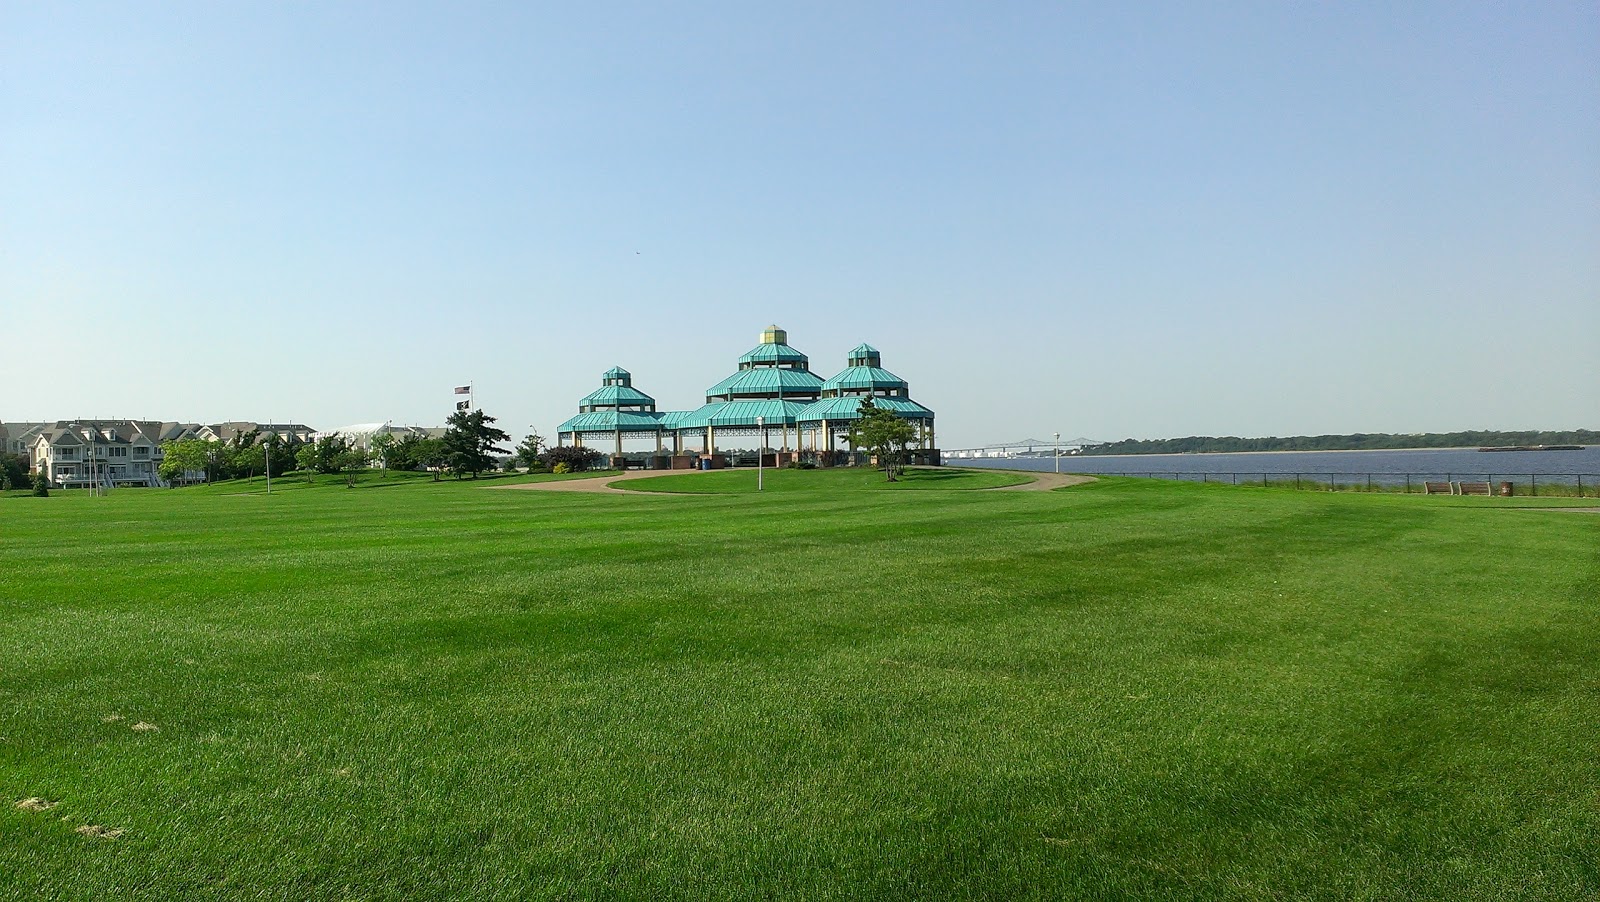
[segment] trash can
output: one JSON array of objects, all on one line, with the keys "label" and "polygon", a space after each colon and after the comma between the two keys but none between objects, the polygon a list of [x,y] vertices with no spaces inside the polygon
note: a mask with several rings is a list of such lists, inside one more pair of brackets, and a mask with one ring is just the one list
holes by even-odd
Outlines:
[{"label": "trash can", "polygon": [[708,458],[703,458],[699,461],[701,470],[708,471],[712,469],[712,461]]},{"label": "trash can", "polygon": [[1502,481],[1499,485],[1499,495],[1503,497],[1511,497],[1514,493],[1514,483],[1510,481]]}]

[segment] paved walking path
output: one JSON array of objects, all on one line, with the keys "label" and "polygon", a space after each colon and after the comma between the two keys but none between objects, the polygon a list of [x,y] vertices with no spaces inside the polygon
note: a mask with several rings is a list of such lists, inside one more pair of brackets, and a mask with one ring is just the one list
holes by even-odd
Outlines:
[{"label": "paved walking path", "polygon": [[1028,471],[1024,474],[1034,477],[1034,481],[1015,485],[999,487],[987,490],[994,491],[1046,491],[1062,487],[1083,484],[1095,481],[1095,477],[1082,475],[1035,472]]},{"label": "paved walking path", "polygon": [[[696,473],[717,471],[683,470],[666,471],[658,470],[628,470],[621,474],[611,473],[588,478],[535,483],[489,486],[494,489],[565,492],[600,493],[618,493],[626,491],[613,485],[621,481],[667,475],[686,475]],[[1066,486],[1076,485],[1094,481],[1095,477],[1067,474],[1024,472],[1032,481],[1016,485],[982,489],[980,491],[1045,491]]]},{"label": "paved walking path", "polygon": [[[635,479],[669,475],[684,475],[709,471],[691,470],[629,470],[622,473],[610,473],[588,478],[521,484],[491,486],[495,489],[595,493],[622,493],[623,489],[613,487],[613,483]],[[641,494],[636,492],[629,492],[634,495]]]}]

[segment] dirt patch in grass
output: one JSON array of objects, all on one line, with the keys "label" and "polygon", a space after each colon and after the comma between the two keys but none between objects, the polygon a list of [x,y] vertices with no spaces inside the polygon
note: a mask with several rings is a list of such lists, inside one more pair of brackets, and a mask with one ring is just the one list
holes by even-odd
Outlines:
[{"label": "dirt patch in grass", "polygon": [[114,840],[124,835],[125,831],[119,828],[109,828],[99,825],[84,825],[75,829],[77,833],[88,838]]},{"label": "dirt patch in grass", "polygon": [[56,806],[58,802],[52,801],[37,797],[30,797],[17,802],[15,807],[24,811],[37,812],[45,811]]},{"label": "dirt patch in grass", "polygon": [[156,725],[151,723],[140,721],[132,725],[130,729],[136,732],[158,732],[160,728]]}]

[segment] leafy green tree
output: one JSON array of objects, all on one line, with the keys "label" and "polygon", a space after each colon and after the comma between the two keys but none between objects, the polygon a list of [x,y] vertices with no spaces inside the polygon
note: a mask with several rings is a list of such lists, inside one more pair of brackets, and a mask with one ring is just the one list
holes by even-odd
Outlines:
[{"label": "leafy green tree", "polygon": [[869,397],[862,402],[859,409],[860,417],[851,427],[849,438],[853,447],[865,449],[874,455],[886,474],[888,481],[896,481],[897,475],[903,472],[905,449],[917,436],[912,424],[888,409],[876,407]]},{"label": "leafy green tree", "polygon": [[48,497],[49,493],[49,483],[42,468],[34,477],[32,483],[32,495],[38,497]]},{"label": "leafy green tree", "polygon": [[292,434],[287,437],[283,437],[274,432],[267,432],[262,436],[261,443],[266,466],[270,468],[272,477],[280,477],[296,467],[296,456],[298,451],[305,443]]},{"label": "leafy green tree", "polygon": [[0,489],[8,490],[22,488],[30,485],[28,458],[23,454],[0,454]]},{"label": "leafy green tree", "polygon": [[383,468],[383,475],[387,478],[388,471],[394,468],[393,453],[399,439],[391,433],[377,433],[370,439],[371,462],[377,464]]},{"label": "leafy green tree", "polygon": [[367,466],[370,460],[370,456],[368,452],[346,442],[345,447],[334,455],[329,463],[334,468],[334,472],[343,474],[346,481],[347,487],[355,487],[357,480],[357,476],[360,470]]},{"label": "leafy green tree", "polygon": [[229,449],[228,455],[230,467],[233,471],[231,475],[238,477],[252,478],[259,472],[264,472],[266,465],[266,448],[261,444],[250,444]]},{"label": "leafy green tree", "polygon": [[530,432],[514,451],[513,461],[517,464],[532,469],[540,465],[540,456],[545,440],[535,432]]},{"label": "leafy green tree", "polygon": [[447,430],[443,438],[451,470],[458,476],[469,473],[475,480],[480,473],[493,468],[495,456],[507,454],[507,449],[500,447],[497,442],[509,441],[509,434],[493,425],[497,420],[480,410],[456,411],[447,420]]},{"label": "leafy green tree", "polygon": [[304,472],[307,482],[313,481],[313,475],[316,471],[318,456],[317,448],[314,443],[305,443],[295,452],[295,461],[298,469]]},{"label": "leafy green tree", "polygon": [[345,469],[341,456],[352,448],[350,441],[340,434],[322,436],[311,445],[312,452],[309,458],[313,471],[322,474],[337,474]]},{"label": "leafy green tree", "polygon": [[594,468],[601,462],[603,455],[596,449],[577,446],[561,446],[546,449],[540,457],[541,462],[554,471],[556,467],[564,465],[567,472],[587,471]]},{"label": "leafy green tree", "polygon": [[184,439],[170,440],[161,444],[163,457],[158,467],[158,475],[164,480],[170,483],[183,478],[187,473],[202,472],[207,474],[211,472],[213,452],[216,450],[212,443],[198,439]]},{"label": "leafy green tree", "polygon": [[450,452],[442,438],[430,437],[415,440],[414,451],[416,465],[431,470],[434,481],[440,481],[443,470],[449,465]]}]

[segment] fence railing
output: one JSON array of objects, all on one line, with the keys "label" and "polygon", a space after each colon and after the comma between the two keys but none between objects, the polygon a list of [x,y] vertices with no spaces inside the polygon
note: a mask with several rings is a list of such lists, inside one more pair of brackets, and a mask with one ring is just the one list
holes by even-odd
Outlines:
[{"label": "fence railing", "polygon": [[1600,497],[1600,474],[1557,474],[1553,473],[1517,474],[1470,472],[1393,473],[1389,472],[1313,472],[1121,471],[1102,471],[1088,475],[1120,476],[1308,490],[1405,493],[1423,493],[1428,482],[1460,483],[1465,482],[1488,482],[1496,494],[1566,497]]}]

